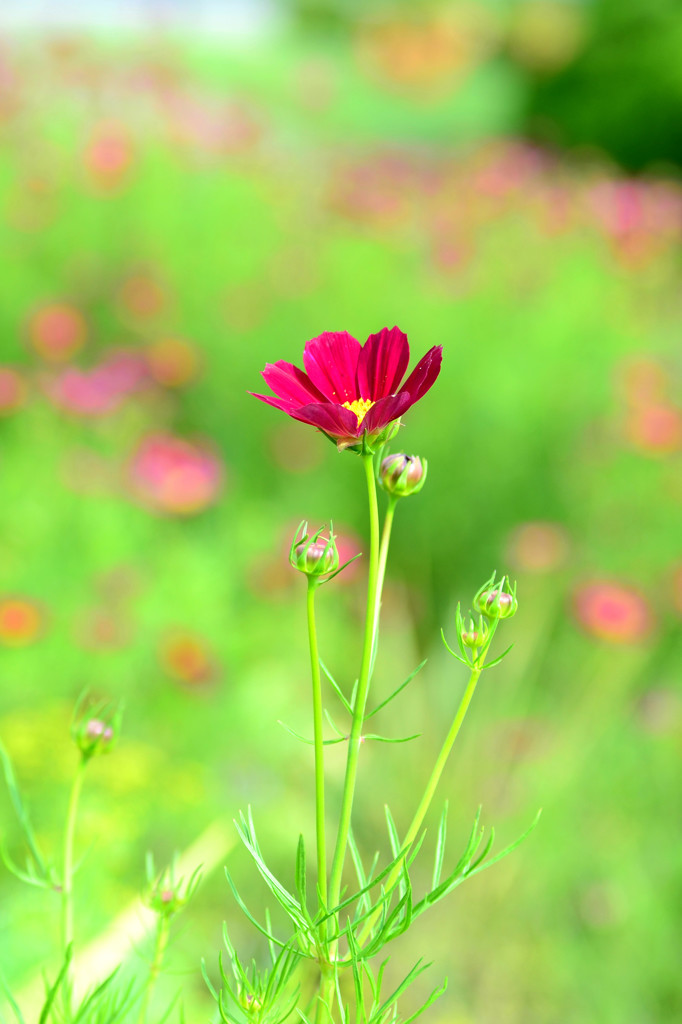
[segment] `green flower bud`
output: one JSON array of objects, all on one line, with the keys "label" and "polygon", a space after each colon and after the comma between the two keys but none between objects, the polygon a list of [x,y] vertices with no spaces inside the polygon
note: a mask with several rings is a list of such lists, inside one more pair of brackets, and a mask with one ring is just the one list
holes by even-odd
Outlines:
[{"label": "green flower bud", "polygon": [[176,880],[175,875],[177,864],[177,857],[159,876],[155,875],[153,857],[148,853],[147,860],[147,887],[143,897],[144,901],[149,908],[162,917],[170,918],[180,911],[185,906],[192,896],[200,880],[200,869],[196,869],[188,880],[181,878]]},{"label": "green flower bud", "polygon": [[494,575],[478,592],[474,599],[474,606],[477,611],[491,619],[503,619],[511,617],[516,613],[518,606],[516,595],[516,586],[511,588],[506,576],[497,584]]},{"label": "green flower bud", "polygon": [[468,627],[461,630],[461,639],[463,645],[474,650],[478,649],[484,646],[488,639],[489,631],[489,627],[484,621],[482,617],[479,617],[479,621],[477,625],[470,617]]},{"label": "green flower bud", "polygon": [[71,729],[71,735],[81,753],[83,760],[88,761],[94,756],[110,752],[113,748],[117,739],[120,726],[120,710],[116,710],[113,714],[109,705],[101,704],[88,715],[78,717],[77,711]]},{"label": "green flower bud", "polygon": [[382,486],[387,492],[396,497],[410,496],[419,492],[423,486],[427,473],[427,462],[416,456],[410,456],[401,453],[387,456],[382,462],[379,473],[379,479]]},{"label": "green flower bud", "polygon": [[239,1000],[242,1007],[249,1016],[253,1016],[255,1020],[261,1012],[263,1007],[263,1002],[259,997],[249,992],[242,990],[239,994]]},{"label": "green flower bud", "polygon": [[322,535],[322,528],[309,537],[307,533],[307,523],[302,523],[296,532],[290,551],[290,565],[310,577],[321,577],[336,571],[339,566],[339,556],[335,541],[335,537],[331,531],[328,539]]}]

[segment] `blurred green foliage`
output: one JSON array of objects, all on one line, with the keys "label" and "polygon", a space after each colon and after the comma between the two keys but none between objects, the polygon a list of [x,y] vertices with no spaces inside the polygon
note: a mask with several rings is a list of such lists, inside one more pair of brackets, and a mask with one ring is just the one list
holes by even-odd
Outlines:
[{"label": "blurred green foliage", "polygon": [[[679,690],[680,543],[679,189],[671,180],[628,180],[594,160],[578,166],[511,139],[521,120],[522,78],[470,34],[476,57],[460,80],[445,54],[434,78],[423,42],[413,59],[401,27],[357,43],[286,39],[272,49],[218,53],[161,39],[155,47],[99,45],[76,39],[6,48],[7,86],[0,129],[2,419],[0,423],[0,727],[44,842],[56,848],[74,755],[67,742],[70,706],[83,687],[126,702],[123,739],[111,757],[93,766],[79,834],[82,851],[95,842],[78,878],[76,917],[83,944],[144,887],[145,849],[161,864],[210,825],[250,803],[274,862],[293,867],[297,830],[312,831],[312,756],[276,723],[308,731],[303,592],[285,557],[297,521],[328,522],[357,550],[366,542],[362,476],[356,458],[250,397],[265,361],[299,361],[305,341],[324,330],[347,329],[359,338],[395,322],[408,333],[415,359],[434,343],[444,345],[444,368],[436,387],[406,418],[399,445],[430,460],[425,491],[399,508],[375,686],[383,696],[427,654],[429,665],[382,722],[382,731],[423,733],[408,749],[367,745],[356,832],[367,852],[387,842],[376,834],[383,801],[406,823],[463,680],[439,646],[438,635],[494,567],[518,575],[521,610],[506,632],[517,646],[477,696],[443,789],[463,837],[479,802],[506,842],[545,807],[540,827],[514,858],[469,885],[418,934],[415,948],[396,947],[396,971],[423,955],[436,960],[424,987],[450,975],[448,995],[430,1012],[434,1022],[631,1022],[676,1020],[682,1006],[676,951],[681,876],[674,835],[682,712]],[[56,912],[3,873],[0,963],[18,988],[36,972],[49,947]],[[216,871],[197,892],[172,951],[173,970],[187,972],[204,956],[212,970],[224,917],[246,952],[259,950]],[[349,688],[360,650],[361,571],[325,590],[319,605],[323,658]],[[207,1013],[208,999],[197,970],[183,981],[190,1014]],[[3,792],[0,807],[10,850],[20,858],[20,842]],[[332,747],[329,800],[339,797],[343,753]],[[246,856],[235,850],[229,862],[242,890],[249,886]],[[406,69],[396,83],[385,76],[397,53]],[[610,588],[586,600],[585,583]]]}]

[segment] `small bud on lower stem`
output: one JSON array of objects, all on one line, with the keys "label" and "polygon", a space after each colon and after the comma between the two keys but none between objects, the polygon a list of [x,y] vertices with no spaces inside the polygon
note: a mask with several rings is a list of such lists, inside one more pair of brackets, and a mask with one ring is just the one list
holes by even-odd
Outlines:
[{"label": "small bud on lower stem", "polygon": [[296,532],[290,551],[290,565],[310,577],[322,577],[334,572],[339,568],[339,556],[335,541],[335,535],[330,531],[329,538],[322,536],[322,528],[310,537],[307,533],[307,523],[302,523]]},{"label": "small bud on lower stem", "polygon": [[489,626],[484,622],[481,616],[477,625],[470,617],[468,627],[461,632],[461,639],[464,646],[475,650],[484,646],[488,639],[489,633]]}]

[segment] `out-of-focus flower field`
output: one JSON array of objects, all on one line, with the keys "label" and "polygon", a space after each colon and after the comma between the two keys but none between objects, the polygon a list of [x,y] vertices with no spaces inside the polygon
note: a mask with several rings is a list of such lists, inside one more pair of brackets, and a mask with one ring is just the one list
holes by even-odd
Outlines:
[{"label": "out-of-focus flower field", "polygon": [[[384,801],[405,825],[465,676],[443,651],[439,635],[494,567],[517,578],[521,610],[504,631],[516,646],[478,693],[442,789],[462,844],[479,803],[504,844],[544,810],[535,834],[511,858],[461,889],[394,954],[399,970],[423,955],[433,962],[424,991],[448,974],[449,988],[429,1019],[454,1024],[659,1024],[682,1016],[679,950],[682,873],[677,830],[682,722],[680,617],[682,613],[681,186],[670,169],[633,177],[598,150],[559,152],[524,140],[519,130],[525,74],[572,60],[581,32],[546,19],[550,4],[528,5],[505,39],[515,61],[502,62],[495,19],[377,21],[316,37],[300,30],[247,48],[160,36],[134,40],[66,36],[6,38],[0,49],[0,729],[44,844],[57,850],[76,753],[67,735],[73,703],[84,688],[125,702],[123,733],[114,752],[94,765],[83,802],[76,914],[80,947],[96,941],[144,888],[144,852],[164,862],[202,837],[206,876],[178,928],[164,984],[169,996],[182,984],[189,1020],[208,1020],[212,1007],[197,964],[214,972],[224,918],[246,950],[260,951],[223,878],[227,860],[245,890],[252,876],[229,822],[250,803],[273,863],[293,869],[296,833],[312,831],[312,753],[279,724],[310,731],[303,585],[286,560],[297,522],[334,523],[347,558],[367,545],[363,485],[357,457],[339,453],[322,435],[253,400],[265,361],[299,361],[304,342],[324,330],[347,330],[360,339],[394,322],[408,334],[415,356],[442,343],[443,371],[434,389],[407,416],[395,448],[429,458],[427,486],[397,512],[375,688],[385,695],[426,656],[426,669],[385,716],[384,732],[422,734],[408,745],[365,744],[355,832],[368,853],[381,844]],[[29,1001],[56,927],[57,903],[24,887],[0,870],[0,965],[14,989]],[[320,595],[322,658],[339,674],[360,659],[364,577],[362,558]],[[1,832],[14,859],[24,854],[5,790],[0,793]],[[140,971],[149,952],[142,934],[118,947]],[[331,747],[329,801],[341,792],[343,752]]]}]

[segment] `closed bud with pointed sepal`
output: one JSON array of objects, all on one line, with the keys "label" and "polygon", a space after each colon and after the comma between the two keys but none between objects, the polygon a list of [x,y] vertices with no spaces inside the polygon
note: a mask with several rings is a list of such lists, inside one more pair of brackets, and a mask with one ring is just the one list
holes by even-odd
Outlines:
[{"label": "closed bud with pointed sepal", "polygon": [[335,572],[339,567],[339,556],[334,534],[331,530],[328,537],[323,536],[323,527],[310,537],[307,532],[307,523],[304,522],[298,527],[290,549],[290,564],[296,569],[310,577],[321,577]]},{"label": "closed bud with pointed sepal", "polygon": [[113,749],[120,733],[121,709],[103,701],[90,709],[89,713],[83,714],[81,708],[77,707],[71,727],[71,735],[78,748],[84,761],[89,761],[92,757],[108,753]]},{"label": "closed bud with pointed sepal", "polygon": [[516,613],[518,606],[516,595],[516,585],[511,586],[508,577],[502,577],[501,581],[496,581],[494,574],[493,577],[483,585],[474,598],[474,609],[490,619],[505,619],[511,617]]},{"label": "closed bud with pointed sepal", "polygon": [[382,486],[387,492],[395,497],[404,497],[418,493],[425,483],[427,472],[427,462],[416,456],[410,456],[402,453],[387,456],[382,462],[379,473],[379,480]]},{"label": "closed bud with pointed sepal", "polygon": [[479,620],[476,624],[471,617],[467,626],[461,630],[461,639],[464,646],[474,650],[478,650],[486,644],[489,636],[489,626],[480,615]]}]

